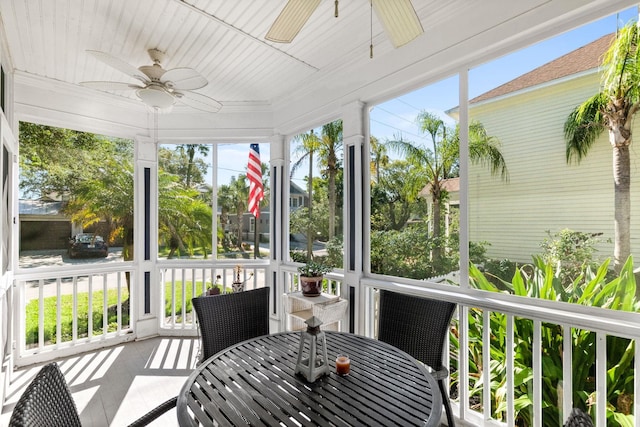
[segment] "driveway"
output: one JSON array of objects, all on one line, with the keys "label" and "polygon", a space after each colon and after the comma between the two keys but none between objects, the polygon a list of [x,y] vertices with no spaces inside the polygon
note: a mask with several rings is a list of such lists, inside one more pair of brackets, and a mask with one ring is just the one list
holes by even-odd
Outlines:
[{"label": "driveway", "polygon": [[21,251],[19,257],[19,268],[32,268],[52,266],[79,265],[122,261],[122,247],[109,248],[109,255],[105,258],[79,258],[73,259],[69,258],[66,250],[53,250],[31,251]]}]

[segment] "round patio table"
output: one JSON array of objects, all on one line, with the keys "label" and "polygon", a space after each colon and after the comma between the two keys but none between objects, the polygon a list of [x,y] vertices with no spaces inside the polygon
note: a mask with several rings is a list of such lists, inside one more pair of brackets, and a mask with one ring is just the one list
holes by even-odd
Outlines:
[{"label": "round patio table", "polygon": [[[338,332],[325,331],[331,373],[311,383],[294,373],[300,339],[300,332],[291,332],[268,335],[249,340],[224,350],[203,362],[189,377],[178,396],[177,413],[180,426],[265,426],[422,426],[437,426],[440,422],[442,403],[437,383],[424,366],[406,353],[388,344],[358,335]],[[335,358],[338,353],[347,353],[352,361],[349,376],[340,376],[335,373]]]}]

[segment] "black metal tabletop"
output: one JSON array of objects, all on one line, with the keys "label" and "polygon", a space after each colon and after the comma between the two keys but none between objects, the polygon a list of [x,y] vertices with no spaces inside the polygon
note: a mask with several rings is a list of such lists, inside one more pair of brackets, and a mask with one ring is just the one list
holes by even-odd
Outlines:
[{"label": "black metal tabletop", "polygon": [[[294,373],[300,339],[300,332],[279,333],[249,340],[229,348],[204,361],[189,377],[179,394],[177,406],[179,426],[383,426],[438,426],[440,421],[442,402],[436,381],[423,366],[408,354],[386,343],[354,334],[325,331],[331,373],[311,383]],[[352,361],[349,376],[340,376],[335,373],[335,358],[338,353],[347,353]]]}]

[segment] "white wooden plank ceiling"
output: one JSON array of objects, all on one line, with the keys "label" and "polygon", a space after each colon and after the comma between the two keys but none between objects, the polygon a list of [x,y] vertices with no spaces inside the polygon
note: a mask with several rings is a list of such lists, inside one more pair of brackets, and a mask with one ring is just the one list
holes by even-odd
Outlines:
[{"label": "white wooden plank ceiling", "polygon": [[[166,52],[163,68],[192,67],[208,79],[209,85],[197,91],[226,105],[253,103],[271,104],[318,79],[340,70],[343,74],[369,63],[369,43],[372,35],[377,63],[394,51],[375,14],[371,15],[369,0],[344,0],[340,2],[340,17],[333,18],[334,0],[324,0],[292,43],[280,44],[266,41],[264,36],[287,1],[280,0],[0,0],[0,12],[8,42],[8,50],[16,71],[74,84],[84,81],[106,80],[136,83],[133,79],[93,58],[86,50],[99,50],[118,57],[136,67],[152,64],[146,49],[155,48]],[[477,35],[550,1],[511,2],[466,0],[412,0],[425,31],[423,35],[400,50],[417,43],[426,47],[419,52],[427,57],[433,40],[434,49],[441,49]],[[128,93],[128,97],[135,99],[134,93]]]}]

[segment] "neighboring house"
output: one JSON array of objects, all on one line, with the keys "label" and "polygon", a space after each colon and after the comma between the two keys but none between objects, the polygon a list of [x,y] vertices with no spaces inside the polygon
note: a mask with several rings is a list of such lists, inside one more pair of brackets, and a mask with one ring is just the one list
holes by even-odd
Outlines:
[{"label": "neighboring house", "polygon": [[[612,154],[606,130],[580,164],[566,162],[564,124],[573,109],[599,91],[600,77],[598,70],[602,56],[613,39],[613,35],[608,35],[563,56],[471,100],[469,108],[469,117],[482,123],[490,135],[499,138],[509,174],[509,181],[505,182],[498,177],[492,177],[484,165],[471,165],[469,171],[469,237],[471,241],[489,241],[488,256],[522,262],[531,262],[531,254],[540,254],[542,250],[540,246],[547,236],[566,228],[587,233],[602,233],[597,256],[603,258],[613,256],[614,214],[612,168]],[[636,196],[640,187],[640,167],[637,148],[631,146],[632,230],[640,230],[640,215],[632,215],[640,211],[640,197]],[[640,253],[640,235],[631,235],[632,253]],[[636,129],[634,134],[640,136],[640,129]]]},{"label": "neighboring house", "polygon": [[301,207],[308,206],[309,199],[308,194],[306,191],[296,184],[290,180],[289,202],[289,206],[292,212],[293,211]]},{"label": "neighboring house", "polygon": [[[106,223],[102,221],[96,224],[83,228],[81,224],[71,222],[70,218],[62,212],[66,202],[46,197],[35,200],[19,199],[20,241],[19,251],[36,250],[64,250],[68,249],[70,238],[76,234],[85,232],[92,233],[97,233],[106,237]],[[120,246],[122,243],[119,238],[108,243],[113,246]]]},{"label": "neighboring house", "polygon": [[19,200],[19,207],[20,231],[20,251],[31,250],[66,249],[70,238],[72,234],[72,225],[68,217],[62,213],[62,210],[64,202],[44,199],[37,200]]}]

